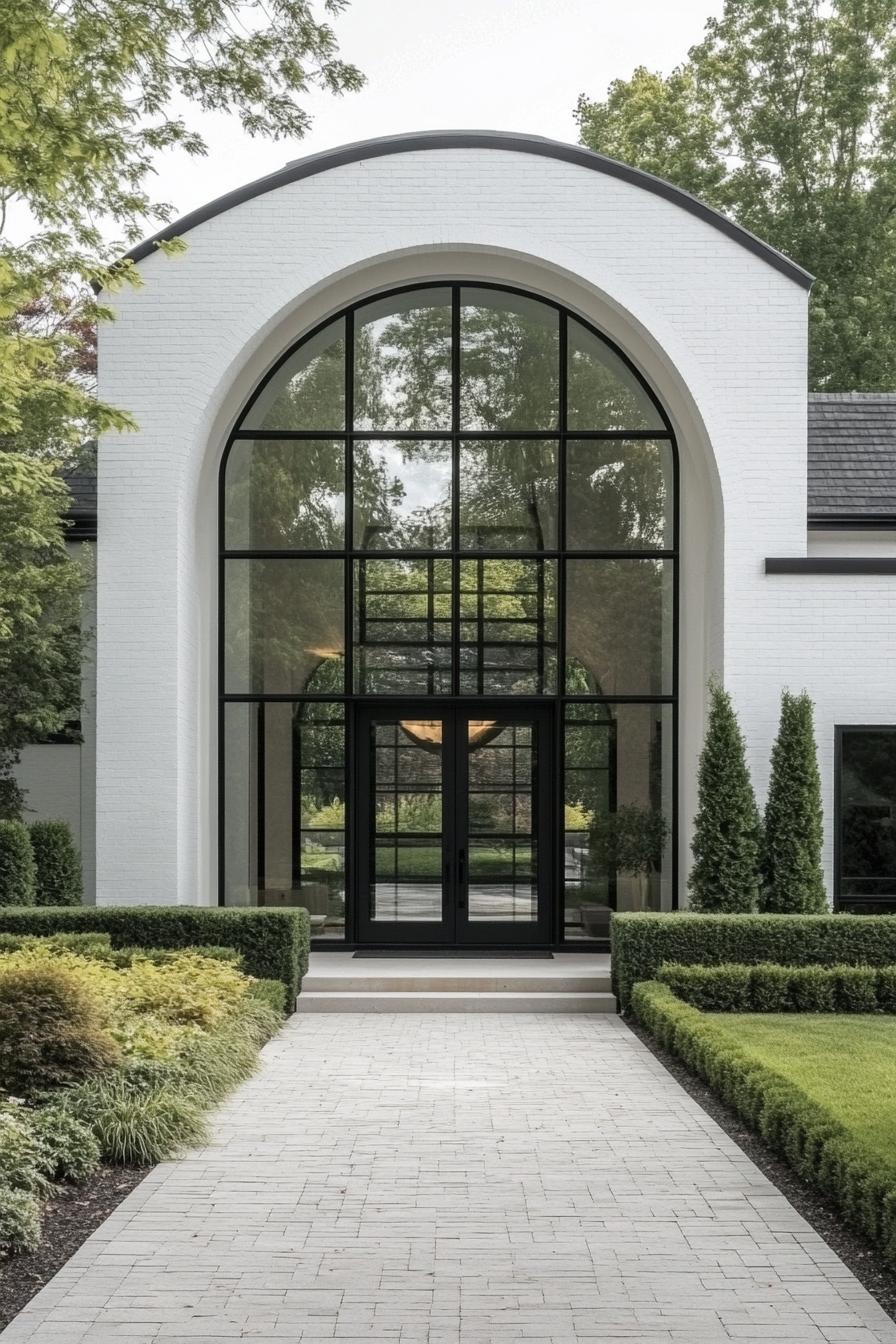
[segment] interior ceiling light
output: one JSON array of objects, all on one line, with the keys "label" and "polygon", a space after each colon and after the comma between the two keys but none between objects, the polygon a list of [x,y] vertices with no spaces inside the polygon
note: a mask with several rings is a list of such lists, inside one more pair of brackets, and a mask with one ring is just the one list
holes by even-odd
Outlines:
[{"label": "interior ceiling light", "polygon": [[[432,747],[440,747],[442,743],[443,720],[401,720],[400,725],[406,734],[419,744]],[[500,725],[495,721],[468,720],[468,742],[471,747],[480,745],[500,731]]]}]

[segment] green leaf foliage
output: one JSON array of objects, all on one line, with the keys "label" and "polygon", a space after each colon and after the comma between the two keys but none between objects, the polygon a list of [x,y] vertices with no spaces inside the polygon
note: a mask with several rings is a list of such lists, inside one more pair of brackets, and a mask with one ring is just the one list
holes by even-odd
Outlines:
[{"label": "green leaf foliage", "polygon": [[0,820],[0,906],[33,906],[36,898],[36,879],[34,859],[27,828],[22,822],[15,820]]},{"label": "green leaf foliage", "polygon": [[81,600],[85,576],[80,564],[66,554],[62,517],[68,505],[68,490],[49,465],[0,448],[0,815],[17,818],[23,802],[11,774],[22,745],[62,730],[68,721],[80,714]]},{"label": "green leaf foliage", "polygon": [[891,390],[896,384],[896,336],[890,302],[896,281],[896,224],[892,206],[896,164],[896,26],[890,0],[726,0],[720,17],[708,20],[703,41],[692,48],[685,63],[667,76],[638,67],[629,79],[614,80],[603,99],[580,98],[575,112],[584,145],[654,173],[700,197],[791,257],[817,277],[810,300],[810,381],[820,390]]},{"label": "green leaf foliage", "polygon": [[286,987],[291,1008],[307,970],[310,941],[310,918],[304,909],[227,908],[194,906],[166,907],[44,907],[21,909],[0,907],[0,934],[47,936],[53,934],[103,933],[109,936],[113,948],[179,949],[230,946],[240,953],[245,971],[256,978],[280,980]]},{"label": "green leaf foliage", "polygon": [[28,1096],[49,1088],[67,1086],[109,1068],[118,1061],[119,1049],[105,1028],[100,1009],[73,973],[66,966],[37,961],[31,965],[8,968],[0,964],[0,1088],[18,1096]]},{"label": "green leaf foliage", "polygon": [[745,743],[729,696],[720,685],[713,683],[710,687],[710,706],[707,730],[698,773],[698,808],[692,841],[693,863],[688,882],[692,909],[705,911],[748,912],[755,907],[758,894],[759,870],[759,817],[745,756]]},{"label": "green leaf foliage", "polygon": [[818,915],[730,915],[681,912],[669,914],[641,913],[614,914],[611,924],[612,968],[615,990],[624,1011],[630,1007],[633,988],[638,981],[654,980],[665,963],[711,966],[737,964],[755,966],[771,962],[786,967],[873,966],[881,971],[878,990],[883,1011],[890,1011],[884,995],[896,996],[896,980],[891,969],[896,966],[896,918],[888,916]]},{"label": "green leaf foliage", "polygon": [[38,905],[53,906],[80,905],[83,897],[83,887],[80,857],[70,827],[64,821],[43,821],[30,824],[30,836],[36,871],[36,899]]},{"label": "green leaf foliage", "polygon": [[814,734],[812,702],[806,692],[797,696],[785,691],[782,696],[779,732],[772,751],[770,784],[764,819],[761,908],[770,912],[822,912],[827,904],[821,860],[823,838],[823,815],[820,778]]},{"label": "green leaf foliage", "polygon": [[746,1048],[721,1023],[676,997],[668,985],[646,980],[635,987],[631,1001],[635,1017],[663,1048],[675,1054],[807,1181],[831,1200],[845,1220],[871,1240],[890,1263],[896,1263],[896,1162],[875,1150],[819,1101]]}]

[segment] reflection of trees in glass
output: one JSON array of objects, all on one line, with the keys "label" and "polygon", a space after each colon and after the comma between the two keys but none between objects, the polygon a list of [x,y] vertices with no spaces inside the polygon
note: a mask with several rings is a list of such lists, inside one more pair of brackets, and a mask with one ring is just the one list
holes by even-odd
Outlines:
[{"label": "reflection of trees in glass", "polygon": [[370,550],[443,549],[451,545],[451,444],[446,441],[356,441],[354,449],[354,526],[356,547]]},{"label": "reflection of trees in glass", "polygon": [[354,382],[354,428],[365,430],[411,430],[434,431],[451,429],[451,313],[449,292],[437,290],[438,302],[427,302],[432,292],[406,294],[384,302],[393,312],[383,312],[384,304],[376,303],[359,310],[356,319]]},{"label": "reflection of trees in glass", "polygon": [[559,321],[556,312],[534,300],[486,291],[462,290],[460,375],[461,429],[468,430],[556,429],[559,415]]},{"label": "reflection of trees in glass", "polygon": [[631,547],[645,549],[671,548],[671,522],[669,488],[672,479],[671,448],[668,444],[645,441],[618,441],[572,440],[567,446],[567,545],[569,549],[595,550]]},{"label": "reflection of trees in glass", "polygon": [[603,341],[570,317],[568,322],[567,385],[567,419],[570,430],[606,431],[610,430],[663,429],[663,420],[633,372]]},{"label": "reflection of trees in glass", "polygon": [[460,450],[460,543],[464,549],[538,551],[557,547],[558,456],[556,442],[533,440],[464,441]]},{"label": "reflection of trees in glass", "polygon": [[345,425],[345,323],[341,318],[310,339],[289,358],[260,392],[244,418],[242,429],[254,429],[302,431],[317,430],[339,430]]},{"label": "reflection of trees in glass", "polygon": [[602,695],[629,694],[658,694],[670,689],[663,685],[663,652],[670,635],[664,609],[666,581],[661,560],[584,560],[567,562],[566,640],[567,691],[579,694],[584,681],[585,693]]},{"label": "reflection of trees in glass", "polygon": [[342,692],[343,618],[343,560],[286,558],[282,559],[230,559],[225,562],[225,689],[235,692],[273,692],[301,694],[313,690]]}]

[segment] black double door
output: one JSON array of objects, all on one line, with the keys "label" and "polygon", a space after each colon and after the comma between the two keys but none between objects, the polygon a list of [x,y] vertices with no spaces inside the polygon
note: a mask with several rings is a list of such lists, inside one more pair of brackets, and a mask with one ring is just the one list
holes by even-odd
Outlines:
[{"label": "black double door", "polygon": [[356,832],[354,925],[357,941],[373,945],[532,946],[551,941],[551,708],[481,702],[440,707],[431,701],[359,708],[355,734]]}]

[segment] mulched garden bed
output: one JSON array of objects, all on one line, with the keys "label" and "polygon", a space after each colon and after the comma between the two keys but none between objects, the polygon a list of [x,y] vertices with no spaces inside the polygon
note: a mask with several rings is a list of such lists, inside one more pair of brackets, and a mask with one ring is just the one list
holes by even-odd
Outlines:
[{"label": "mulched garden bed", "polygon": [[694,1075],[674,1056],[659,1048],[654,1040],[631,1019],[626,1018],[626,1024],[682,1087],[728,1135],[780,1191],[796,1210],[838,1256],[892,1319],[896,1320],[896,1272],[882,1261],[878,1251],[860,1235],[845,1225],[836,1209],[817,1192],[807,1185],[754,1133],[746,1127],[738,1115],[718,1099],[709,1087]]},{"label": "mulched garden bed", "polygon": [[0,1331],[4,1328],[45,1284],[52,1278],[91,1234],[147,1174],[148,1168],[103,1167],[84,1186],[62,1186],[44,1206],[42,1218],[42,1243],[36,1252],[16,1255],[0,1264]]}]

